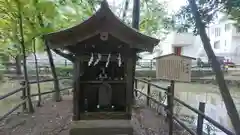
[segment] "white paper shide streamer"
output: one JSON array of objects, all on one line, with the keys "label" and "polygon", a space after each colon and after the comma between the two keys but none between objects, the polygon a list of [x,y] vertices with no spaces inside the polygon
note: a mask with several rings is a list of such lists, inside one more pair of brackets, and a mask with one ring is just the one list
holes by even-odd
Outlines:
[{"label": "white paper shide streamer", "polygon": [[91,53],[91,57],[88,63],[88,65],[89,67],[92,63],[94,58],[93,53]]},{"label": "white paper shide streamer", "polygon": [[94,64],[94,66],[98,64],[102,57],[103,56],[99,53],[98,52],[98,57]]},{"label": "white paper shide streamer", "polygon": [[106,66],[107,68],[110,61],[111,55],[112,54],[109,54],[107,59]]},{"label": "white paper shide streamer", "polygon": [[118,62],[118,66],[120,67],[122,63],[121,56],[120,52],[117,58]]}]

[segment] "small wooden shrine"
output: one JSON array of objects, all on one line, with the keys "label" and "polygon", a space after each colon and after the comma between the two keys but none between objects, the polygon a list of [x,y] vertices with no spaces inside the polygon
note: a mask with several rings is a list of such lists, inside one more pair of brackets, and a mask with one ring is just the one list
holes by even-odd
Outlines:
[{"label": "small wooden shrine", "polygon": [[156,78],[166,80],[179,81],[186,82],[190,82],[191,80],[191,70],[192,60],[195,60],[195,58],[187,56],[182,55],[178,55],[174,53],[170,53],[172,54],[169,54],[161,56],[155,58],[156,60]]},{"label": "small wooden shrine", "polygon": [[121,119],[130,120],[131,118],[131,107],[133,99],[133,86],[137,53],[144,51],[152,51],[154,46],[158,44],[159,40],[142,34],[129,27],[118,19],[110,9],[106,1],[103,1],[99,10],[91,17],[82,23],[78,25],[68,29],[54,33],[52,33],[45,35],[45,39],[50,48],[55,49],[63,49],[74,54],[74,80],[73,103],[73,121],[83,120]]}]

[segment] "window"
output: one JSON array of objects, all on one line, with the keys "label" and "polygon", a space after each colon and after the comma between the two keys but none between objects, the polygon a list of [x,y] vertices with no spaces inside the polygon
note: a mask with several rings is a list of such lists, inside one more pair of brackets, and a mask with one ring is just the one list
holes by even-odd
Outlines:
[{"label": "window", "polygon": [[230,27],[230,24],[225,24],[225,32],[229,31]]},{"label": "window", "polygon": [[236,27],[236,32],[239,33],[240,33],[240,26]]},{"label": "window", "polygon": [[215,28],[215,37],[216,37],[220,36],[221,30],[220,28]]},{"label": "window", "polygon": [[177,55],[181,55],[182,47],[174,47],[174,53]]},{"label": "window", "polygon": [[180,28],[179,30],[178,28],[178,33],[184,33],[188,32],[188,28]]},{"label": "window", "polygon": [[211,34],[214,35],[214,28],[211,28]]},{"label": "window", "polygon": [[214,41],[214,49],[220,49],[220,41],[216,41],[215,43]]},{"label": "window", "polygon": [[213,97],[211,97],[211,104],[216,105],[216,99]]}]

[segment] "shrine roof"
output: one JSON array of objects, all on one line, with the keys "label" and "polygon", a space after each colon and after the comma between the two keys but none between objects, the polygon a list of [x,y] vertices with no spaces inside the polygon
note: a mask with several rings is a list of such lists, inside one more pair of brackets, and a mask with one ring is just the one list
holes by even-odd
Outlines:
[{"label": "shrine roof", "polygon": [[73,27],[60,31],[54,33],[50,33],[46,35],[44,35],[45,40],[47,41],[51,49],[52,48],[62,48],[66,46],[70,46],[75,45],[78,43],[80,43],[85,40],[97,35],[102,32],[106,32],[115,37],[121,41],[129,45],[131,47],[129,48],[134,48],[139,49],[143,51],[152,51],[155,45],[159,44],[159,40],[143,34],[132,28],[128,26],[124,23],[117,17],[114,14],[110,9],[107,2],[103,1],[101,5],[101,8],[92,16],[88,19],[86,20],[82,23]]},{"label": "shrine roof", "polygon": [[161,56],[156,57],[153,59],[159,59],[170,56],[177,56],[182,57],[188,59],[196,60],[196,58],[188,56],[182,55],[178,55],[174,53],[170,53],[172,54],[169,54]]}]

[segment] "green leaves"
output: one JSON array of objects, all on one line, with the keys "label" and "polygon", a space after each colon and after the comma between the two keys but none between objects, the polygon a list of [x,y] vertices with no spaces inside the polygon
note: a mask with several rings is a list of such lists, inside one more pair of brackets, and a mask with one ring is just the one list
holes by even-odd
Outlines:
[{"label": "green leaves", "polygon": [[35,4],[36,12],[40,12],[45,18],[50,19],[56,17],[56,15],[58,15],[57,9],[54,2],[50,1],[43,0],[39,0],[39,2]]},{"label": "green leaves", "polygon": [[[196,1],[202,22],[204,23],[205,27],[209,24],[213,22],[216,18],[218,13],[223,13],[227,14],[228,17],[229,15],[229,19],[236,20],[238,23],[239,25],[240,21],[240,0],[210,0],[212,1],[206,0],[196,0]],[[188,5],[181,7],[181,8],[177,14],[176,13],[175,19],[177,23],[177,24],[175,28],[179,31],[185,30],[188,29],[192,29],[195,34],[197,34],[199,33],[195,26],[195,22],[191,13],[191,10],[189,4]]]},{"label": "green leaves", "polygon": [[229,19],[231,19],[236,21],[236,25],[239,26],[240,26],[240,0],[232,0],[230,1],[226,1],[225,6],[225,10],[228,15],[229,15]]},{"label": "green leaves", "polygon": [[[21,12],[23,19],[23,32],[26,46],[26,50],[31,50],[32,46],[32,39],[37,38],[36,44],[39,51],[43,51],[43,43],[39,37],[45,34],[61,30],[78,24],[85,20],[95,13],[96,9],[99,5],[101,0],[18,0],[20,4]],[[146,34],[153,36],[159,36],[159,33],[167,34],[165,32],[172,28],[173,23],[171,17],[167,15],[164,3],[161,3],[157,0],[142,0],[140,30],[141,31]],[[20,42],[19,27],[18,12],[16,3],[12,0],[0,0],[0,18],[1,16],[0,25],[0,31],[1,35],[0,40],[0,48],[12,48],[11,44],[16,44],[18,47]],[[126,21],[130,24],[130,16]],[[18,53],[21,52],[17,49]]]},{"label": "green leaves", "polygon": [[141,4],[141,11],[144,11],[139,15],[141,16],[140,25],[140,31],[141,31],[146,34],[152,36],[157,36],[158,38],[162,36],[165,36],[167,31],[171,30],[173,27],[173,22],[170,16],[168,16],[167,10],[164,8],[166,7],[165,3],[161,3],[157,0],[143,0]]}]

